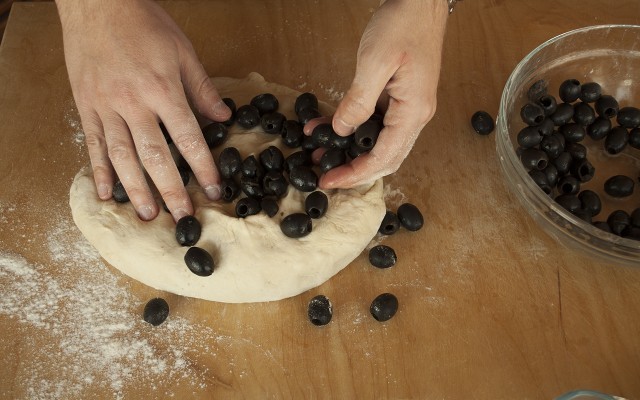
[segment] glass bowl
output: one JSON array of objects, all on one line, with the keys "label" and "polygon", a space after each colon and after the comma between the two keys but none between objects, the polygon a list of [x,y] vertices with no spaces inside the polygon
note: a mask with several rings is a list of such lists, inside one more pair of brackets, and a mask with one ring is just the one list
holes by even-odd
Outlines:
[{"label": "glass bowl", "polygon": [[[557,98],[559,104],[558,88],[563,81],[573,78],[582,82],[598,82],[602,88],[602,93],[614,96],[622,107],[629,106],[640,107],[640,25],[604,25],[586,27],[562,34],[547,41],[532,51],[519,63],[510,76],[502,94],[496,126],[496,147],[502,171],[509,187],[535,221],[551,236],[565,245],[585,254],[601,256],[603,260],[616,264],[640,266],[640,241],[619,236],[604,231],[566,210],[535,184],[517,155],[517,134],[525,125],[520,116],[520,109],[528,100],[527,92],[534,83],[542,79],[548,84],[548,93]],[[602,201],[602,211],[592,221],[605,221],[612,211],[622,209],[630,212],[640,206],[640,151],[629,146],[620,154],[613,156],[604,151],[604,140],[596,141],[587,136],[581,143],[587,148],[587,157],[596,169],[594,179],[582,185],[581,190],[590,189],[599,194]],[[635,179],[634,194],[623,199],[616,199],[606,194],[603,188],[605,179],[618,174],[623,174]],[[618,125],[613,118],[613,126]]]}]

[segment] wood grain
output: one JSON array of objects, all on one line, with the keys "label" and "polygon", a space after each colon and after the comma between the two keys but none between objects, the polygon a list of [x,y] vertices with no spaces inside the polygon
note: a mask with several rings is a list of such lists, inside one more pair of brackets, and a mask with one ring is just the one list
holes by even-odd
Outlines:
[{"label": "wood grain", "polygon": [[[579,2],[544,0],[470,0],[459,3],[448,24],[436,115],[423,131],[411,155],[387,183],[423,210],[427,223],[418,233],[400,232],[383,242],[395,248],[400,260],[395,268],[382,271],[371,268],[364,254],[326,284],[294,298],[274,303],[243,305],[218,304],[159,293],[110,270],[120,288],[140,301],[122,306],[136,316],[150,297],[161,295],[170,302],[173,316],[183,318],[195,327],[188,334],[201,345],[182,348],[189,373],[205,375],[205,384],[195,386],[172,375],[152,381],[125,380],[120,392],[126,398],[164,398],[169,391],[177,398],[233,398],[550,399],[572,389],[585,388],[640,399],[640,269],[610,265],[581,255],[554,242],[529,218],[503,182],[496,157],[494,136],[480,137],[472,133],[467,119],[478,108],[496,115],[502,87],[517,62],[538,44],[558,34],[582,26],[610,23],[640,24],[640,3],[635,0],[611,2],[588,0]],[[54,278],[64,270],[47,252],[46,237],[60,219],[71,222],[67,204],[69,184],[78,169],[89,161],[85,151],[75,144],[77,118],[65,70],[60,28],[54,4],[15,3],[0,51],[0,247],[3,254],[19,254]],[[163,4],[187,34],[210,75],[240,77],[255,70],[271,81],[317,93],[321,99],[335,104],[352,79],[359,37],[378,1],[237,1],[173,1]],[[38,351],[59,351],[60,337],[0,312],[0,353],[7,368],[0,368],[0,398],[30,398],[24,379],[39,361]],[[334,303],[334,320],[324,328],[313,327],[306,319],[306,304],[311,297],[323,293]],[[367,315],[371,299],[388,290],[400,298],[400,313],[383,325]],[[83,385],[79,398],[115,397],[105,375]],[[161,356],[175,350],[166,340],[141,327],[137,333]],[[60,383],[62,370],[51,369],[43,378]],[[136,376],[136,362],[131,362],[132,376]]]}]

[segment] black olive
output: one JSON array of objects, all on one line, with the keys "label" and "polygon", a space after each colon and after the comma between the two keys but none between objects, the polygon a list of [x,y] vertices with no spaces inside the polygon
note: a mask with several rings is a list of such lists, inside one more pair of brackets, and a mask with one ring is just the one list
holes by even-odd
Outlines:
[{"label": "black olive", "polygon": [[566,151],[561,153],[558,157],[551,161],[551,164],[555,166],[558,172],[561,176],[567,174],[570,170],[573,160],[570,154]]},{"label": "black olive", "polygon": [[214,122],[202,128],[203,136],[206,142],[208,147],[211,149],[221,144],[226,140],[228,131],[227,132],[227,127],[223,124],[218,122]]},{"label": "black olive", "polygon": [[360,147],[354,142],[352,142],[349,148],[346,152],[347,155],[352,159],[354,159],[365,153],[367,153],[369,150]]},{"label": "black olive", "polygon": [[527,126],[520,131],[517,135],[517,141],[520,146],[524,149],[534,147],[540,144],[543,138],[543,137],[538,130],[537,127],[531,126]]},{"label": "black olive", "polygon": [[545,118],[540,125],[536,126],[535,129],[541,134],[539,135],[546,136],[550,135],[555,132],[554,131],[555,126],[553,121],[549,118]]},{"label": "black olive", "polygon": [[276,199],[272,197],[264,197],[260,202],[261,209],[270,217],[271,217],[275,216],[278,212],[279,211],[279,207],[278,203]]},{"label": "black olive", "polygon": [[329,147],[341,149],[346,150],[350,147],[354,140],[355,135],[353,134],[346,136],[342,136],[333,131],[330,138],[329,143],[328,142]]},{"label": "black olive", "polygon": [[370,118],[362,124],[355,130],[354,137],[354,143],[359,147],[366,150],[371,150],[375,145],[377,141],[379,135],[383,127],[381,123],[376,119],[372,119]]},{"label": "black olive", "polygon": [[520,115],[522,119],[527,125],[534,126],[540,125],[545,117],[543,108],[537,104],[531,103],[527,103],[521,108]]},{"label": "black olive", "polygon": [[311,218],[316,219],[320,218],[325,215],[328,207],[328,198],[324,192],[318,191],[314,191],[307,196],[305,200],[305,211]]},{"label": "black olive", "polygon": [[332,135],[336,134],[333,129],[331,123],[322,123],[315,127],[311,135],[314,145],[318,148],[320,147],[325,148],[331,147],[329,145]]},{"label": "black olive", "polygon": [[536,169],[529,171],[529,174],[538,187],[539,187],[548,195],[552,193],[552,186],[548,183],[547,175],[542,171]]},{"label": "black olive", "polygon": [[629,132],[628,141],[628,145],[634,148],[639,149],[640,149],[640,128],[634,128]]},{"label": "black olive", "polygon": [[260,124],[260,114],[259,110],[255,107],[251,105],[243,105],[237,109],[236,114],[236,122],[242,127],[246,129],[250,129]]},{"label": "black olive", "polygon": [[303,135],[301,146],[300,146],[302,150],[310,152],[314,151],[317,147],[314,142],[311,136]]},{"label": "black olive", "polygon": [[240,180],[240,187],[242,191],[246,196],[255,198],[260,199],[265,196],[265,194],[261,179],[257,177],[250,177],[242,176]]},{"label": "black olive", "polygon": [[556,111],[548,117],[553,121],[556,126],[560,126],[570,122],[573,117],[574,109],[571,103],[561,103],[556,106]]},{"label": "black olive", "polygon": [[250,105],[254,106],[259,112],[260,116],[277,111],[279,106],[279,102],[277,98],[273,94],[269,93],[266,93],[255,96],[250,102]]},{"label": "black olive", "polygon": [[619,125],[629,129],[639,127],[640,125],[640,109],[633,107],[624,107],[619,110],[617,116],[617,121]]},{"label": "black olive", "polygon": [[119,203],[124,203],[129,202],[129,198],[127,193],[121,181],[117,180],[114,185],[112,191],[112,196],[115,201]]},{"label": "black olive", "polygon": [[549,116],[553,114],[557,109],[557,102],[554,96],[547,94],[545,94],[540,97],[536,102],[537,104],[541,106],[544,111],[544,116]]},{"label": "black olive", "polygon": [[282,171],[284,168],[284,156],[281,150],[274,146],[270,146],[259,154],[259,158],[261,163],[267,171]]},{"label": "black olive", "polygon": [[265,113],[267,114],[262,115],[261,120],[261,126],[264,132],[270,134],[280,134],[282,130],[286,117],[282,114],[278,112]]},{"label": "black olive", "polygon": [[222,123],[226,126],[231,126],[235,122],[236,116],[237,111],[236,104],[233,99],[229,98],[222,98],[223,101],[231,111],[231,117],[227,120]]},{"label": "black olive", "polygon": [[322,326],[327,324],[331,321],[332,317],[332,304],[326,296],[322,295],[318,295],[311,299],[308,305],[308,317],[311,323],[317,326]]},{"label": "black olive", "polygon": [[564,125],[559,128],[559,132],[565,137],[566,142],[579,142],[583,140],[586,134],[585,128],[581,125],[577,123],[569,123]]},{"label": "black olive", "polygon": [[634,209],[631,214],[630,216],[631,220],[631,225],[635,227],[640,228],[640,207],[639,207],[635,209]]},{"label": "black olive", "polygon": [[319,162],[320,170],[324,173],[328,172],[328,171],[341,165],[345,164],[346,160],[346,155],[344,150],[337,148],[326,149]]},{"label": "black olive", "polygon": [[293,167],[302,166],[312,166],[312,161],[311,154],[306,151],[299,151],[291,154],[285,159],[284,167],[286,172],[290,172]]},{"label": "black olive", "polygon": [[284,122],[281,132],[282,141],[287,147],[292,148],[296,148],[301,146],[303,137],[304,136],[301,124],[297,121],[293,120],[288,120]]},{"label": "black olive", "polygon": [[228,179],[222,179],[221,185],[222,199],[227,202],[231,202],[239,195],[240,191],[240,187],[232,177]]},{"label": "black olive", "polygon": [[536,102],[543,96],[547,95],[548,91],[548,83],[545,79],[541,79],[536,81],[531,85],[527,91],[527,95],[528,99],[532,102]]},{"label": "black olive", "polygon": [[637,228],[632,226],[628,226],[622,231],[621,236],[628,239],[639,240],[640,240],[640,228]]},{"label": "black olive", "polygon": [[626,211],[622,210],[616,210],[611,213],[607,219],[607,223],[611,229],[611,232],[615,234],[620,236],[625,229],[631,224],[631,220],[630,216]]},{"label": "black olive", "polygon": [[250,155],[242,162],[241,166],[241,170],[242,176],[253,178],[261,178],[264,174],[264,172],[261,165],[255,157],[254,155]]},{"label": "black olive", "polygon": [[260,202],[256,199],[252,197],[244,197],[237,201],[235,209],[236,216],[240,218],[245,218],[245,217],[258,214],[261,210],[261,206]]},{"label": "black olive", "polygon": [[475,132],[481,135],[487,135],[491,133],[495,128],[495,124],[493,119],[490,114],[484,111],[477,111],[472,115],[471,120],[471,124]]},{"label": "black olive", "polygon": [[381,234],[385,235],[389,235],[393,234],[398,231],[401,225],[397,214],[391,211],[387,210],[387,211],[382,221],[378,231]]},{"label": "black olive", "polygon": [[543,172],[546,176],[548,183],[552,188],[556,186],[559,178],[559,174],[557,169],[554,165],[550,164],[543,171]]},{"label": "black olive", "polygon": [[388,320],[392,318],[396,313],[398,309],[398,299],[393,294],[389,293],[383,293],[375,298],[372,302],[370,307],[370,311],[373,317],[378,321],[383,322]]},{"label": "black olive", "polygon": [[629,196],[633,193],[634,187],[634,181],[630,177],[622,175],[616,175],[609,178],[604,184],[604,189],[606,193],[613,197],[620,198]]},{"label": "black olive", "polygon": [[579,143],[571,142],[565,146],[565,151],[569,153],[573,159],[574,160],[582,160],[586,158],[587,156],[587,150],[585,146]]},{"label": "black olive", "polygon": [[547,155],[549,159],[554,159],[558,157],[562,153],[564,149],[564,144],[561,139],[562,135],[556,134],[552,135],[543,137],[540,143],[540,150],[544,151]]},{"label": "black olive", "polygon": [[568,175],[561,178],[560,179],[557,185],[559,191],[563,194],[577,194],[580,190],[580,181],[576,178],[572,176]]},{"label": "black olive", "polygon": [[589,213],[592,217],[597,215],[601,212],[602,204],[599,196],[596,192],[589,190],[584,190],[579,193],[578,197],[581,203],[580,209],[584,211]]},{"label": "black olive", "polygon": [[593,123],[587,127],[586,132],[593,140],[599,140],[605,138],[611,129],[612,127],[610,119],[603,117],[597,117]]},{"label": "black olive", "polygon": [[602,90],[600,85],[595,82],[588,82],[581,85],[580,95],[579,97],[583,102],[587,103],[591,103],[596,101],[600,98]]},{"label": "black olive", "polygon": [[161,324],[165,321],[169,314],[169,306],[165,299],[159,298],[154,298],[147,302],[144,308],[143,315],[143,319],[148,323],[154,326],[157,326]]},{"label": "black olive", "polygon": [[604,145],[606,152],[612,155],[618,154],[622,152],[626,147],[628,143],[629,136],[628,132],[626,128],[619,126],[617,126],[612,128],[606,137]]},{"label": "black olive", "polygon": [[219,172],[223,178],[230,178],[241,170],[242,160],[239,151],[234,147],[226,147],[219,155],[218,162]]},{"label": "black olive", "polygon": [[300,238],[308,235],[312,230],[312,221],[310,217],[305,213],[295,213],[287,216],[281,221],[280,226],[281,230],[287,237],[294,238]]},{"label": "black olive", "polygon": [[389,268],[396,264],[397,260],[397,256],[395,252],[391,247],[383,245],[377,245],[370,249],[369,254],[369,260],[372,265],[378,268]]},{"label": "black olive", "polygon": [[592,107],[588,104],[584,102],[579,102],[574,105],[574,111],[573,120],[577,123],[583,126],[587,126],[593,123],[596,117],[595,112]]},{"label": "black olive", "polygon": [[300,165],[295,167],[290,170],[289,175],[289,180],[291,185],[298,190],[305,192],[311,192],[316,190],[318,182],[318,178],[315,172],[310,168],[304,165]]},{"label": "black olive", "polygon": [[598,114],[602,117],[609,119],[615,117],[619,110],[619,105],[617,101],[613,96],[607,95],[601,95],[599,99],[595,102],[595,109]]},{"label": "black olive", "polygon": [[197,247],[190,247],[187,251],[184,257],[185,264],[186,264],[190,271],[199,276],[209,276],[213,273],[214,267],[214,261],[212,256],[205,250],[201,248]]},{"label": "black olive", "polygon": [[313,93],[305,92],[298,96],[295,101],[294,108],[295,114],[299,114],[302,109],[308,108],[312,108],[318,110],[319,106],[317,97]]},{"label": "black olive", "polygon": [[573,194],[563,194],[556,197],[555,200],[557,203],[568,211],[574,213],[580,210],[581,206],[581,202],[577,196]]},{"label": "black olive", "polygon": [[571,167],[571,171],[573,176],[577,178],[582,184],[589,181],[594,177],[595,173],[595,167],[586,159],[578,160],[573,163]]},{"label": "black olive", "polygon": [[535,148],[523,149],[520,157],[523,164],[527,170],[533,169],[537,169],[542,170],[546,168],[549,163],[549,156],[543,151]]},{"label": "black olive", "polygon": [[567,103],[571,103],[575,101],[580,97],[581,91],[581,85],[579,81],[575,79],[567,79],[560,85],[559,90],[559,96],[563,102]]},{"label": "black olive", "polygon": [[410,203],[405,203],[400,205],[397,211],[397,215],[399,219],[402,226],[406,229],[410,231],[416,231],[422,228],[424,224],[424,219],[422,214],[418,208],[414,205]]},{"label": "black olive", "polygon": [[177,222],[176,227],[175,236],[178,243],[183,246],[192,246],[196,244],[200,237],[201,233],[201,225],[197,219],[194,216],[188,215],[183,217]]},{"label": "black olive", "polygon": [[279,198],[283,196],[287,193],[288,183],[282,172],[278,171],[270,171],[265,174],[263,181],[263,190],[266,195],[273,195]]},{"label": "black olive", "polygon": [[318,109],[309,107],[301,109],[299,113],[297,113],[298,119],[299,122],[304,125],[311,120],[317,118],[321,117],[321,115]]}]

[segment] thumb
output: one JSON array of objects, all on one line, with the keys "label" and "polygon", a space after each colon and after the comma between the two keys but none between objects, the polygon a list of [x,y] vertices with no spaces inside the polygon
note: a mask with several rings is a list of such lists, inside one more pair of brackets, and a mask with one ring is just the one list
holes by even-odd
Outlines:
[{"label": "thumb", "polygon": [[359,57],[358,64],[353,82],[342,100],[338,106],[334,115],[332,123],[334,131],[342,136],[346,136],[352,133],[357,127],[363,123],[374,113],[377,101],[391,78],[395,72],[395,68],[390,65],[388,61],[384,61],[367,57]]},{"label": "thumb", "polygon": [[208,118],[214,121],[222,122],[228,120],[231,116],[231,111],[218,93],[213,83],[195,54],[188,54],[183,60],[182,71],[182,76],[183,84],[188,96],[199,113]]}]

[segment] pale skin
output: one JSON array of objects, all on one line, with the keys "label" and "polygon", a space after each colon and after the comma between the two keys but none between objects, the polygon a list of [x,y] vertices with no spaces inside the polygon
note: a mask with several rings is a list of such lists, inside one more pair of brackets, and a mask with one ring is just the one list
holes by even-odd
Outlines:
[{"label": "pale skin", "polygon": [[[160,211],[142,171],[147,172],[176,221],[184,216],[193,214],[194,210],[159,126],[160,120],[164,123],[180,153],[189,164],[198,182],[212,201],[220,198],[220,177],[189,103],[205,118],[215,121],[226,121],[232,113],[223,102],[186,37],[161,7],[151,0],[56,0],[63,28],[66,62],[72,89],[84,130],[98,195],[103,200],[110,200],[116,176],[121,180],[140,219],[153,220]],[[384,112],[384,126],[374,150],[328,172],[320,178],[320,187],[324,189],[353,187],[395,172],[408,154],[421,131],[434,114],[444,32],[448,13],[446,0],[386,0],[376,11],[367,26],[359,45],[355,78],[333,116],[310,121],[303,130],[308,135],[318,123],[331,121],[335,131],[342,136],[349,135],[377,109]]]}]

